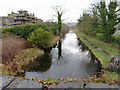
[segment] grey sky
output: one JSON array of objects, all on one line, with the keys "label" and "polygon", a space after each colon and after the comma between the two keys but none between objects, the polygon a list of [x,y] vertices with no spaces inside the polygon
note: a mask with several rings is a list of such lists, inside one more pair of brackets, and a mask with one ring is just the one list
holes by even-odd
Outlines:
[{"label": "grey sky", "polygon": [[66,11],[63,17],[64,20],[65,18],[65,22],[76,22],[80,15],[81,13],[82,15],[83,10],[89,8],[90,4],[94,2],[96,0],[1,0],[0,11],[0,16],[7,16],[7,14],[13,12],[11,11],[17,12],[17,11],[22,9],[25,10],[29,11],[29,13],[35,13],[35,16],[44,20],[45,21],[49,20],[53,18],[57,18],[53,16],[55,13],[53,9],[52,10],[52,6],[60,5],[64,6],[62,7],[65,8]]}]

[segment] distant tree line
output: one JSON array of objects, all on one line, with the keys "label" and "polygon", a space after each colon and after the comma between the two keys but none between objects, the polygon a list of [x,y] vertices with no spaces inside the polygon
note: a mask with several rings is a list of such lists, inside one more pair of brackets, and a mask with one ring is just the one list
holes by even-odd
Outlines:
[{"label": "distant tree line", "polygon": [[117,10],[118,2],[117,0],[113,2],[113,0],[109,0],[111,1],[108,3],[100,1],[102,2],[98,2],[93,4],[92,3],[90,9],[85,11],[84,13],[83,11],[83,16],[82,14],[78,20],[78,24],[77,24],[80,31],[83,32],[88,35],[92,36],[96,36],[101,40],[105,41],[106,42],[111,42],[115,40],[116,40],[116,42],[118,41],[117,36],[113,35],[115,33],[116,29],[115,25],[116,26],[119,22],[120,24],[120,18],[118,18],[118,11],[120,10]]}]

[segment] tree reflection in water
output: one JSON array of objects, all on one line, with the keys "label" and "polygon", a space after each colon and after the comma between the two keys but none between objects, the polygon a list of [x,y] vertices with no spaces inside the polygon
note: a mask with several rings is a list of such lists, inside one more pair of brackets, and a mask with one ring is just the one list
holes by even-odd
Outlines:
[{"label": "tree reflection in water", "polygon": [[88,48],[83,42],[79,40],[79,38],[77,38],[78,40],[78,46],[82,46],[79,48],[83,51],[81,52],[86,52],[84,51],[88,50]]},{"label": "tree reflection in water", "polygon": [[62,58],[62,47],[61,38],[58,43],[58,59]]},{"label": "tree reflection in water", "polygon": [[30,63],[29,67],[29,71],[37,71],[44,72],[48,70],[51,66],[51,62],[52,64],[51,59],[51,55],[49,53],[45,53],[43,56],[39,56],[35,61]]}]

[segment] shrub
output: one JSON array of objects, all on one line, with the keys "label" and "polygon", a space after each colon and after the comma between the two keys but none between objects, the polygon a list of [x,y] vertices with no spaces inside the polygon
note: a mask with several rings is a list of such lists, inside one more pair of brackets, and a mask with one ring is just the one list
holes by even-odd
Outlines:
[{"label": "shrub", "polygon": [[39,28],[41,28],[45,30],[46,31],[50,32],[54,34],[56,34],[56,29],[57,31],[56,27],[57,29],[56,24],[57,23],[53,23],[47,22],[45,23],[33,24],[21,25],[17,25],[12,27],[4,28],[2,30],[3,34],[5,32],[10,32],[16,35],[25,39],[29,38],[29,35],[35,30]]},{"label": "shrub", "polygon": [[[110,42],[116,44],[120,46],[120,39],[119,35],[112,35]],[[104,41],[104,38],[102,33],[97,33],[97,39]]]},{"label": "shrub", "polygon": [[14,38],[12,37],[11,39],[10,37],[2,41],[2,62],[3,64],[9,61],[13,60],[13,59],[15,56],[16,55],[23,49],[27,48],[28,46],[28,42],[26,40]]},{"label": "shrub", "polygon": [[34,60],[39,56],[41,56],[45,53],[43,51],[37,48],[28,48],[30,49],[25,49],[18,53],[18,55],[16,55],[14,59],[12,61],[6,62],[3,66],[3,72],[1,73],[5,74],[20,75],[24,73],[25,73],[26,69],[28,69],[28,67],[30,63],[30,62],[34,62]]},{"label": "shrub", "polygon": [[98,38],[96,39],[103,40],[103,34],[101,33],[97,33],[96,37]]},{"label": "shrub", "polygon": [[28,41],[29,41],[34,45],[36,45],[41,48],[49,48],[51,46],[50,42],[52,38],[52,33],[44,30],[41,28],[38,29],[31,33],[29,39],[28,37]]},{"label": "shrub", "polygon": [[113,41],[111,42],[115,43],[120,46],[120,36],[118,35],[112,35],[113,39]]}]

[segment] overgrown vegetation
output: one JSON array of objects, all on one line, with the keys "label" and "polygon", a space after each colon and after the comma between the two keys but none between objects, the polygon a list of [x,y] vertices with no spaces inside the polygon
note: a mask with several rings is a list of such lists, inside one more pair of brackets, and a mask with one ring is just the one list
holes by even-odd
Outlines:
[{"label": "overgrown vegetation", "polygon": [[[37,48],[46,49],[47,49],[54,46],[55,44],[59,39],[57,28],[57,24],[54,22],[44,22],[46,23],[32,24],[22,25],[18,25],[16,26],[3,28],[2,33],[3,31],[3,36],[2,34],[3,40],[2,47],[3,67],[3,73],[7,74],[12,73],[16,75],[18,75],[25,72],[27,64],[28,66],[29,64],[29,62],[33,62],[37,57],[44,54],[45,53],[41,50]],[[67,30],[67,26],[65,25],[63,32]]]},{"label": "overgrown vegetation", "polygon": [[14,59],[11,61],[7,61],[7,62],[3,64],[3,72],[2,70],[3,74],[10,74],[11,73],[15,75],[20,75],[24,74],[27,68],[26,68],[29,64],[29,63],[34,61],[37,57],[42,55],[45,53],[43,51],[37,48],[28,48],[30,49],[25,49],[22,51],[17,55],[15,55]]},{"label": "overgrown vegetation", "polygon": [[18,25],[11,27],[3,28],[2,32],[4,33],[5,32],[10,32],[20,37],[25,39],[29,38],[30,35],[33,31],[39,29],[37,28],[41,28],[46,31],[50,32],[55,35],[57,35],[57,30],[56,23],[44,22],[46,23],[32,24],[22,25]]},{"label": "overgrown vegetation", "polygon": [[[120,41],[119,44],[117,41],[119,41],[119,39],[115,37],[118,37],[114,35],[113,34],[115,33],[116,29],[115,25],[117,25],[120,21],[120,19],[118,17],[117,11],[118,12],[117,8],[118,4],[117,6],[117,0],[113,2],[114,1],[109,0],[111,1],[108,4],[108,9],[107,7],[107,3],[105,2],[98,2],[94,4],[91,5],[91,9],[83,13],[78,20],[78,25],[80,32],[84,32],[86,35],[95,36],[96,36],[101,40],[108,43],[110,42],[114,43],[118,45],[120,45]],[[98,36],[101,35],[100,37]]]},{"label": "overgrown vegetation", "polygon": [[[79,35],[81,34],[90,42],[97,47],[100,48],[106,52],[104,54],[103,52],[96,50],[98,49],[93,48],[88,45],[87,44],[84,40],[82,40],[92,51],[96,57],[100,60],[103,67],[106,68],[108,63],[109,66],[111,58],[106,54],[118,56],[118,50],[120,47],[120,40],[119,35],[117,35],[113,34],[117,31],[116,26],[119,22],[120,24],[120,19],[117,14],[119,10],[118,9],[118,0],[114,1],[110,0],[110,2],[103,1],[101,0],[102,1],[92,4],[90,9],[89,10],[84,12],[80,17],[78,20],[78,25],[77,23],[78,28],[78,32],[77,30],[76,32],[80,38],[83,38]],[[114,75],[117,76],[118,76],[118,73],[116,72],[114,73],[110,71],[107,71],[107,74],[110,74],[110,76],[113,80]]]},{"label": "overgrown vegetation", "polygon": [[48,48],[52,45],[50,45],[50,41],[51,41],[53,36],[51,35],[53,34],[47,31],[45,31],[41,28],[38,28],[38,29],[34,31],[31,33],[29,39],[28,37],[28,41],[30,41],[33,45],[37,45],[39,47],[44,48]]},{"label": "overgrown vegetation", "polygon": [[[103,53],[99,51],[94,48],[93,48],[80,36],[80,32],[79,31],[75,31],[75,32],[82,42],[86,43],[85,44],[92,52],[97,58],[101,63],[103,68],[106,68],[107,64],[111,63],[110,62],[110,57],[109,57]],[[94,42],[94,39],[91,39],[89,36],[89,40],[93,40]],[[101,45],[102,44],[97,41],[96,44],[97,42]],[[87,37],[86,39],[88,39]]]},{"label": "overgrown vegetation", "polygon": [[[85,43],[85,44],[97,58],[101,63],[103,68],[103,69],[107,67],[108,64],[109,66],[111,58],[107,56],[107,55],[102,52],[98,51],[97,49],[93,48],[80,36],[80,32],[76,30],[75,31],[76,35],[77,34],[81,41]],[[98,47],[99,47],[106,51],[115,55],[118,55],[118,49],[114,47],[109,44],[109,45],[105,43],[94,38],[90,38],[92,37],[86,35],[82,33],[82,35],[85,35],[83,36],[91,42]],[[90,82],[98,83],[103,82],[101,83],[106,83],[117,84],[115,83],[120,84],[118,83],[119,81],[119,76],[118,72],[115,72],[106,70],[105,74],[106,72],[106,77],[103,78],[105,79],[100,80],[102,79],[98,79],[95,77],[90,77],[95,79],[92,80],[95,80]]]},{"label": "overgrown vegetation", "polygon": [[[12,33],[21,38],[23,38],[31,42],[33,45],[34,47],[35,45],[38,46],[40,48],[49,48],[51,46],[50,43],[51,40],[53,36],[57,36],[58,34],[58,30],[57,23],[53,22],[45,22],[43,23],[35,24],[19,25],[11,27],[3,28],[2,32],[4,32],[2,33],[8,32]],[[62,29],[62,34],[66,33],[68,30],[68,29],[67,25],[63,24],[62,23],[63,28]]]},{"label": "overgrown vegetation", "polygon": [[[5,33],[4,32],[4,37],[2,43],[2,63],[4,64],[9,61],[12,61],[14,59],[15,55],[16,55],[24,49],[31,47],[31,44],[27,41],[23,39],[20,39],[19,37],[19,39],[14,36],[16,35],[12,35],[11,37],[11,34]],[[7,37],[5,36],[8,35]]]},{"label": "overgrown vegetation", "polygon": [[83,33],[81,33],[85,38],[97,47],[98,47],[102,49],[108,53],[118,56],[118,48],[113,46],[116,46],[112,43],[107,44],[107,43],[104,42],[99,40],[99,39],[92,37],[89,36]]}]

